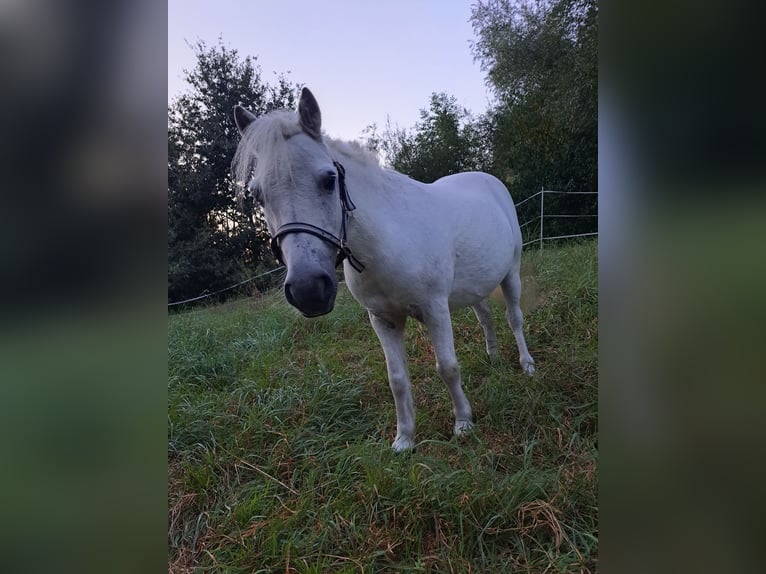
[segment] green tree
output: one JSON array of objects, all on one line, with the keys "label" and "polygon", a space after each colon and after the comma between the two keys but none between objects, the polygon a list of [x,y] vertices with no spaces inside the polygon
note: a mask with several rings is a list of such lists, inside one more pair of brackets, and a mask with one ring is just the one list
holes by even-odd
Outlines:
[{"label": "green tree", "polygon": [[[497,105],[489,112],[493,126],[491,171],[506,182],[517,202],[544,188],[563,191],[597,191],[597,24],[598,8],[596,0],[480,0],[473,6],[471,19],[477,39],[473,46],[473,54],[488,74],[488,81],[497,99]],[[592,212],[593,206],[579,201],[579,209]],[[556,222],[561,230],[568,223]],[[555,204],[567,200],[561,197]],[[554,210],[563,206],[552,206]]]},{"label": "green tree", "polygon": [[384,154],[387,164],[394,169],[420,181],[428,183],[447,175],[481,168],[487,159],[482,143],[483,127],[473,119],[468,110],[459,106],[455,97],[442,93],[433,93],[428,108],[420,109],[420,121],[410,130],[392,127],[389,122],[381,135],[377,131],[377,126],[369,126],[367,144],[372,149]]},{"label": "green tree", "polygon": [[224,288],[242,279],[261,262],[270,261],[267,234],[262,219],[252,216],[252,204],[243,213],[236,208],[235,187],[230,176],[230,164],[240,138],[232,117],[233,106],[241,103],[258,116],[276,108],[294,108],[298,87],[280,75],[274,85],[266,84],[253,57],[240,58],[236,50],[226,48],[222,43],[209,47],[202,41],[192,46],[197,59],[195,68],[184,73],[190,90],[174,99],[168,110],[168,300],[180,300]]}]

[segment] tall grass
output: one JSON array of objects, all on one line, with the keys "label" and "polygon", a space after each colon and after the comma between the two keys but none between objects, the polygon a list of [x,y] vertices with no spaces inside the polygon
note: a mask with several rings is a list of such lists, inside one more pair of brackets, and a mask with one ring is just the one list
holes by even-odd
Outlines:
[{"label": "tall grass", "polygon": [[456,345],[466,390],[475,412],[476,430],[461,439],[453,438],[450,397],[437,375],[425,329],[414,321],[408,325],[407,346],[417,417],[416,452],[397,456],[389,449],[395,433],[395,417],[382,351],[363,310],[342,287],[333,314],[307,321],[291,310],[278,292],[169,317],[169,455],[169,571],[174,572],[562,572],[597,570],[597,244],[586,242],[524,255],[526,338],[538,370],[532,379],[522,374],[514,341],[499,305],[493,304],[501,361],[492,365],[485,354],[482,332],[470,309],[453,314]]}]

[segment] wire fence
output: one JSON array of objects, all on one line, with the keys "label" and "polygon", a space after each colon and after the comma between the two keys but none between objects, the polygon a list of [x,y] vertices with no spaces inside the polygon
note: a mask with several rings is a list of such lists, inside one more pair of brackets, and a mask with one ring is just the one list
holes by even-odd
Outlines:
[{"label": "wire fence", "polygon": [[[541,250],[545,241],[580,237],[597,236],[599,231],[590,231],[582,233],[560,233],[546,236],[545,220],[570,220],[584,219],[597,222],[597,213],[545,213],[545,200],[546,194],[554,194],[564,196],[568,199],[581,196],[597,196],[599,192],[566,192],[551,190],[541,190],[516,204],[517,213],[537,213],[528,218],[521,225],[523,241],[522,246],[527,246],[536,242]],[[530,202],[529,207],[519,210],[523,206],[539,196],[539,214],[534,210],[534,204]],[[561,229],[561,225],[548,226],[549,230],[552,226],[554,231]],[[563,206],[557,205],[557,210]],[[593,209],[597,209],[594,202]]]},{"label": "wire fence", "polygon": [[206,299],[223,293],[229,291],[246,284],[281,270],[285,269],[284,265],[249,278],[228,287],[216,291],[180,301],[168,303],[168,308],[175,306],[186,304]]},{"label": "wire fence", "polygon": [[[517,210],[535,198],[539,196],[539,214],[529,218],[520,227],[524,238],[526,228],[526,239],[521,246],[527,246],[536,242],[542,250],[544,241],[555,240],[579,237],[597,236],[598,232],[564,234],[545,236],[545,227],[544,223],[546,219],[572,220],[580,218],[597,218],[597,213],[565,213],[545,214],[545,194],[563,194],[570,196],[598,195],[598,192],[565,192],[549,190],[542,190],[516,204]],[[284,265],[249,278],[230,286],[210,293],[206,293],[195,297],[168,303],[168,308],[204,300],[232,290],[279,271],[284,270]],[[538,222],[539,228],[530,228]],[[530,209],[526,208],[522,212],[528,213]]]}]

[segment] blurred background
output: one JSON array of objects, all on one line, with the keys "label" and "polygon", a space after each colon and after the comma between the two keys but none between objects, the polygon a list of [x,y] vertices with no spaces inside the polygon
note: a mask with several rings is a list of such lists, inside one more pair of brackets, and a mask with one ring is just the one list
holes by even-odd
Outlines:
[{"label": "blurred background", "polygon": [[759,520],[764,510],[764,454],[766,387],[760,352],[764,343],[766,266],[763,247],[766,236],[766,121],[756,16],[749,2],[606,2],[600,5],[599,149],[600,225],[600,501],[602,563],[606,572],[746,572],[759,570]]},{"label": "blurred background", "polygon": [[165,273],[166,267],[166,5],[150,1],[6,0],[0,4],[0,164],[2,203],[0,210],[0,454],[0,513],[0,552],[7,572],[137,572],[163,569],[166,507]]}]

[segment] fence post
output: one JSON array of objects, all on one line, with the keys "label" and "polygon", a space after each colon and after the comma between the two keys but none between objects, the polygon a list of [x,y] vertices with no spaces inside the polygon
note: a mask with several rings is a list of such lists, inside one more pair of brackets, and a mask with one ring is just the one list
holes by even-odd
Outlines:
[{"label": "fence post", "polygon": [[544,195],[545,191],[541,187],[541,191],[540,195],[541,197],[540,214],[540,230],[539,247],[541,251],[543,248],[543,234],[544,212]]}]

